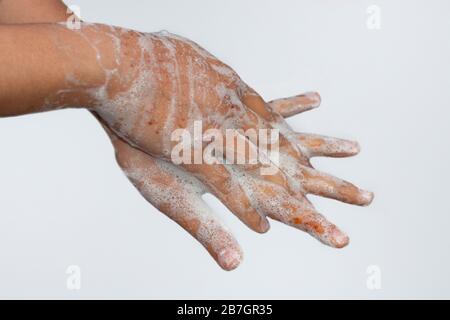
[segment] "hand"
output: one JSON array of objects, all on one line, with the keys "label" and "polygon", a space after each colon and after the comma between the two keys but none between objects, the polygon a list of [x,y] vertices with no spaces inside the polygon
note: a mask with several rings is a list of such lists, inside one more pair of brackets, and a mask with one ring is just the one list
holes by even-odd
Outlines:
[{"label": "hand", "polygon": [[[181,226],[203,245],[222,268],[226,270],[232,270],[239,265],[243,257],[241,248],[231,233],[212,212],[201,196],[205,193],[205,189],[201,182],[192,175],[167,161],[155,158],[131,146],[113,134],[109,129],[105,127],[110,136],[116,151],[118,163],[130,180],[144,197],[153,205]],[[320,155],[334,157],[345,157],[355,155],[360,150],[355,142],[307,134],[299,134],[299,141],[315,155]],[[318,107],[320,102],[320,97],[314,93],[309,93],[290,98],[276,100],[269,103],[272,108],[283,116],[288,117]]]},{"label": "hand", "polygon": [[[202,120],[205,129],[267,129],[276,128],[280,130],[280,161],[277,173],[270,176],[259,175],[253,166],[223,164],[213,165],[203,164],[185,165],[172,172],[173,166],[160,166],[160,171],[170,178],[177,177],[180,186],[185,184],[192,195],[207,191],[212,193],[253,230],[264,233],[269,227],[267,216],[306,231],[325,243],[334,247],[343,247],[349,242],[347,236],[317,212],[306,198],[308,192],[355,204],[366,205],[372,200],[372,194],[357,188],[349,183],[314,170],[308,158],[319,155],[342,156],[356,153],[359,147],[354,143],[317,136],[293,133],[280,114],[293,114],[292,106],[286,108],[286,101],[275,101],[271,106],[278,106],[278,113],[239,78],[235,72],[192,42],[169,34],[146,34],[106,26],[88,25],[77,31],[67,31],[62,27],[40,26],[39,41],[43,43],[39,60],[45,62],[48,53],[52,53],[53,66],[44,76],[52,81],[41,82],[39,89],[19,96],[12,90],[4,90],[0,100],[11,107],[2,114],[9,115],[48,110],[61,106],[87,106],[98,113],[112,130],[141,151],[142,155],[150,155],[170,161],[170,151],[173,146],[170,136],[174,129],[188,128],[194,120]],[[33,25],[24,28],[10,27],[1,29],[5,35],[6,50],[2,57],[8,66],[12,51],[16,53],[23,43],[30,42]],[[26,88],[27,84],[36,82],[39,71],[24,55],[22,69],[31,71],[26,79],[21,72],[11,88]],[[229,269],[236,267],[239,255],[237,251],[210,249],[223,267]],[[126,163],[118,158],[136,184],[145,185],[148,177],[141,163]],[[150,197],[160,207],[177,205],[169,199],[156,197],[154,192]],[[183,223],[199,234],[199,220],[195,218]],[[7,33],[19,33],[20,39],[14,43]],[[222,241],[231,249],[233,242]],[[8,74],[17,75],[13,66]],[[197,180],[185,175],[186,171],[191,173]],[[202,211],[200,204],[193,200],[197,208]],[[64,74],[66,81],[59,81]]]},{"label": "hand", "polygon": [[238,165],[210,165],[206,164],[184,165],[184,169],[193,174],[216,196],[249,227],[258,232],[266,232],[269,227],[267,216],[306,231],[332,247],[344,247],[348,242],[347,236],[317,212],[305,196],[309,193],[324,196],[352,204],[367,205],[372,201],[372,193],[361,190],[349,183],[312,169],[309,159],[314,156],[344,156],[357,153],[359,148],[356,143],[312,135],[294,133],[283,119],[280,113],[290,114],[295,113],[281,101],[271,104],[278,107],[279,114],[253,90],[242,81],[234,71],[191,41],[167,33],[145,34],[115,30],[112,36],[121,45],[117,47],[115,59],[119,61],[117,70],[95,94],[96,100],[95,109],[112,129],[127,141],[147,153],[170,161],[170,153],[174,145],[170,138],[173,131],[179,128],[188,128],[194,120],[202,120],[204,128],[235,129],[250,129],[276,128],[280,130],[280,171],[274,176],[261,176],[250,168]]}]

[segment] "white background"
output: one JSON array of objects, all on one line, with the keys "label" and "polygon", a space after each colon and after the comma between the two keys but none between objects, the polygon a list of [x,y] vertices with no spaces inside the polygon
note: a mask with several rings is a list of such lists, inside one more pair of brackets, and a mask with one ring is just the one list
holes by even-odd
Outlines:
[{"label": "white background", "polygon": [[[449,170],[450,1],[368,1],[228,0],[90,1],[68,1],[79,6],[84,20],[118,25],[150,32],[164,29],[193,39],[232,67],[267,100],[318,89],[324,104],[318,109],[290,119],[289,123],[298,131],[313,132],[358,140],[362,146],[361,155],[350,159],[318,159],[313,162],[320,169],[349,180],[376,193],[374,204],[365,209],[315,197],[311,199],[318,208],[351,236],[351,244],[341,251],[325,247],[306,234],[273,221],[269,234],[261,235],[251,232],[213,198],[210,203],[231,228],[245,251],[245,262],[234,272],[222,271],[201,246],[179,227],[148,204],[130,184],[115,163],[112,147],[99,125],[87,111],[68,110],[0,120],[0,298],[450,298],[450,239]],[[81,269],[81,290],[68,290],[66,268],[77,264]],[[381,269],[381,290],[368,290],[366,269],[373,264]],[[367,29],[367,7],[377,4],[381,10],[381,30]]]}]

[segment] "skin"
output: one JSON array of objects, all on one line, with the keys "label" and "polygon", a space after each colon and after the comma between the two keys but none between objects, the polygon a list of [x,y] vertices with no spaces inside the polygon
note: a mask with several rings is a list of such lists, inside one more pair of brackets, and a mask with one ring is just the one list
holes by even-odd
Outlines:
[{"label": "skin", "polygon": [[[368,205],[373,199],[372,193],[361,190],[349,183],[315,170],[308,159],[316,156],[345,157],[359,153],[359,145],[354,142],[316,135],[293,132],[283,118],[313,109],[320,104],[320,96],[315,92],[273,101],[267,103],[229,67],[189,40],[167,33],[145,34],[120,28],[101,25],[83,25],[81,30],[69,30],[63,26],[49,23],[67,20],[66,8],[60,1],[2,0],[0,4],[0,23],[9,25],[0,26],[0,42],[6,46],[0,56],[0,63],[8,67],[0,79],[0,116],[11,116],[57,109],[63,107],[87,107],[104,126],[114,146],[118,162],[131,181],[148,201],[180,225],[200,242],[224,270],[232,270],[238,266],[243,256],[242,251],[232,235],[210,210],[200,196],[206,192],[214,194],[239,218],[252,229],[258,232],[266,232],[269,228],[268,217],[305,231],[329,246],[340,248],[348,244],[348,237],[316,211],[305,195],[311,193],[358,205]],[[259,174],[261,165],[212,165],[202,164],[176,166],[170,162],[170,151],[174,145],[169,139],[173,129],[189,127],[193,120],[202,120],[204,129],[211,128],[222,130],[229,128],[276,128],[280,130],[280,163],[276,174],[268,176]]]}]

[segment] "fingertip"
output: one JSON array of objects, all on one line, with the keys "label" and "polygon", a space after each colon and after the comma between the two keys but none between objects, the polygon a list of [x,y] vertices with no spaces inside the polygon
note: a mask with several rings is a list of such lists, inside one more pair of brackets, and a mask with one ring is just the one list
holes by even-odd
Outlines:
[{"label": "fingertip", "polygon": [[270,229],[270,224],[267,218],[264,217],[264,219],[262,219],[260,224],[259,224],[258,228],[253,229],[258,233],[262,234],[267,233]]},{"label": "fingertip", "polygon": [[335,228],[332,232],[330,236],[331,240],[330,238],[331,245],[335,248],[339,248],[338,249],[346,247],[349,243],[350,240],[348,236],[337,228]]},{"label": "fingertip", "polygon": [[221,268],[225,270],[226,271],[231,271],[237,268],[241,263],[243,259],[243,254],[241,250],[239,250],[232,248],[226,248],[219,252],[219,253],[217,257],[217,261]]},{"label": "fingertip", "polygon": [[366,206],[370,205],[373,201],[374,197],[374,193],[369,191],[363,190],[361,190],[360,194],[361,200],[361,204],[362,206]]},{"label": "fingertip", "polygon": [[330,156],[340,158],[349,157],[354,156],[360,153],[361,149],[360,145],[357,141],[345,140],[337,139],[331,140],[330,138],[330,143],[335,143],[336,147],[333,154],[333,152],[325,152],[320,155],[326,156]]},{"label": "fingertip", "polygon": [[356,205],[364,207],[369,206],[372,202],[374,198],[374,193],[369,191],[363,190],[356,187],[353,187],[357,190],[352,199],[347,200],[349,201],[343,201],[345,202]]},{"label": "fingertip", "polygon": [[246,218],[247,219],[242,219],[242,216],[238,215],[238,216],[245,224],[248,227],[253,231],[260,234],[263,234],[269,231],[270,227],[270,224],[266,216],[263,215],[256,212],[251,216]]},{"label": "fingertip", "polygon": [[360,144],[356,141],[349,141],[350,145],[351,145],[350,149],[350,153],[353,155],[356,155],[360,153],[361,149],[361,148]]},{"label": "fingertip", "polygon": [[321,105],[322,99],[319,93],[317,92],[308,92],[304,94],[311,102],[311,108],[317,108]]}]

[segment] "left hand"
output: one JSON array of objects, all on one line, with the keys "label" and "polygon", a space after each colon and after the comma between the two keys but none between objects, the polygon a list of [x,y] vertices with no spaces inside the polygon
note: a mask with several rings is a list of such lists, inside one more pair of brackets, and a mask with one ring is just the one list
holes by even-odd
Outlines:
[{"label": "left hand", "polygon": [[[231,233],[213,213],[201,197],[205,190],[198,179],[169,162],[151,156],[131,146],[113,134],[109,129],[105,127],[111,138],[115,148],[118,162],[130,180],[144,197],[158,209],[181,226],[202,244],[222,268],[226,270],[231,270],[237,267],[241,262],[243,255],[241,248]],[[313,156],[344,157],[352,156],[358,153],[359,148],[356,142],[309,134],[297,134],[298,144]],[[289,98],[276,100],[269,102],[270,107],[284,117],[289,117],[302,112],[310,110],[319,106],[320,98],[317,93],[309,93]],[[312,210],[310,214],[302,215],[307,221],[303,222],[304,228],[314,235],[318,236],[328,230],[328,240],[337,247],[345,246],[348,242],[348,237],[336,229],[332,228],[329,222],[317,214],[310,203],[305,198],[305,202]],[[281,209],[273,212],[272,217],[288,224],[301,225],[294,214],[290,218],[288,213],[285,217]],[[345,202],[360,204],[366,204],[370,203],[370,196],[365,202],[358,199],[354,194]],[[354,186],[334,178],[333,179],[350,190],[358,190]],[[340,194],[339,185],[329,187],[329,192],[333,194]],[[270,203],[272,195],[262,200]],[[313,166],[308,165],[311,171]]]}]

